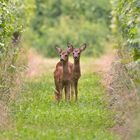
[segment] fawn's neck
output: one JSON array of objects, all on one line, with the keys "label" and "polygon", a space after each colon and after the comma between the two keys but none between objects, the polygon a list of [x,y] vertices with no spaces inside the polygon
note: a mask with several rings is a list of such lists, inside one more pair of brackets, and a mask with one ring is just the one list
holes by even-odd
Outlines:
[{"label": "fawn's neck", "polygon": [[81,73],[80,66],[80,60],[74,60],[74,72],[78,72],[80,74]]},{"label": "fawn's neck", "polygon": [[65,76],[68,72],[68,61],[67,61],[63,63],[63,73]]}]

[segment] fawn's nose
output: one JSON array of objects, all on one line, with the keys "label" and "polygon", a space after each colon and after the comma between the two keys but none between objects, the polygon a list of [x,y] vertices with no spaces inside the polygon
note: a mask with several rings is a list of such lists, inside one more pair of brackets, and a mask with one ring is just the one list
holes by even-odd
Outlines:
[{"label": "fawn's nose", "polygon": [[73,57],[76,59],[79,57],[77,56]]},{"label": "fawn's nose", "polygon": [[62,63],[64,61],[61,57],[60,60]]}]

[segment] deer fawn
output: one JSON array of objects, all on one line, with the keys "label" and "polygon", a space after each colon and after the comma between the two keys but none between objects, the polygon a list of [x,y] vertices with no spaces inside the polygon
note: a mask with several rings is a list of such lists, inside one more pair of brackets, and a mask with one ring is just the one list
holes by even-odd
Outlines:
[{"label": "deer fawn", "polygon": [[[72,76],[71,82],[72,80],[71,87],[71,93],[72,99],[73,101],[74,92],[75,94],[75,98],[77,102],[78,98],[78,81],[81,75],[80,60],[80,56],[83,50],[84,51],[85,50],[87,45],[86,44],[82,44],[80,48],[73,48],[72,46],[73,50],[73,54],[74,62]],[[69,43],[68,47],[68,49],[70,45]]]},{"label": "deer fawn", "polygon": [[65,100],[70,101],[70,84],[72,73],[73,64],[68,61],[70,53],[71,53],[73,49],[71,45],[69,45],[66,51],[62,51],[62,49],[56,46],[56,48],[55,46],[56,50],[60,56],[60,61],[57,63],[56,68],[54,72],[55,89],[55,97],[56,101],[60,102],[59,101],[61,100],[62,96],[62,91],[64,87],[65,93]]}]

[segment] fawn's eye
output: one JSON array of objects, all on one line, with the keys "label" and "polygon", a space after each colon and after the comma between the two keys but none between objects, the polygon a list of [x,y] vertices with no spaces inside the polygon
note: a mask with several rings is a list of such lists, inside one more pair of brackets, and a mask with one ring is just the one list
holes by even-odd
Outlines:
[{"label": "fawn's eye", "polygon": [[80,54],[79,52],[78,55]]},{"label": "fawn's eye", "polygon": [[65,55],[66,58],[68,55]]}]

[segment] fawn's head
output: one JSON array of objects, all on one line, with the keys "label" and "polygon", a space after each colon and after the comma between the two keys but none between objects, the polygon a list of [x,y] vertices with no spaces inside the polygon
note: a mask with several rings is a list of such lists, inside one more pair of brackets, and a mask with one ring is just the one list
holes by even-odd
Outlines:
[{"label": "fawn's head", "polygon": [[68,58],[70,54],[73,50],[73,46],[69,46],[66,51],[63,51],[60,47],[56,46],[55,48],[57,52],[60,56],[60,61],[63,62],[67,62],[68,60]]},{"label": "fawn's head", "polygon": [[[79,60],[80,58],[81,53],[86,49],[87,45],[85,44],[83,44],[79,47],[81,48],[73,48],[73,52],[72,50],[73,54],[73,57],[75,61]],[[72,45],[71,44],[71,46],[72,46]]]}]

